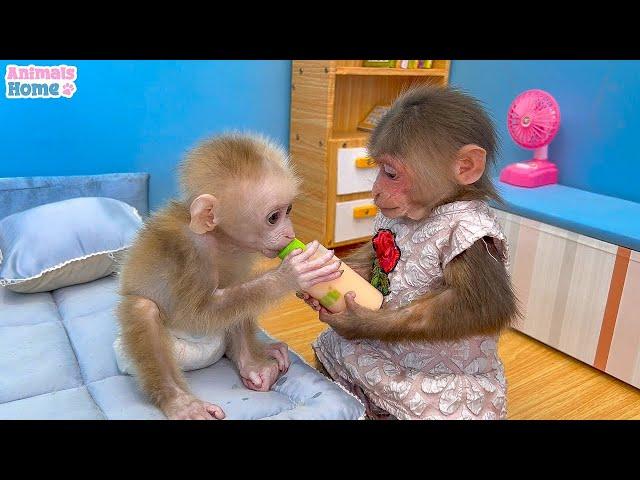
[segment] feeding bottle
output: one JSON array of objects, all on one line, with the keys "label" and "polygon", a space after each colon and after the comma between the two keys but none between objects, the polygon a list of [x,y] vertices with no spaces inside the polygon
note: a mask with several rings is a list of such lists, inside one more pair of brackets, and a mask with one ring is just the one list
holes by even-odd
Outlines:
[{"label": "feeding bottle", "polygon": [[[343,274],[337,279],[317,284],[311,287],[306,291],[309,295],[318,300],[321,305],[333,313],[337,313],[346,309],[346,304],[344,298],[344,294],[351,291],[355,293],[355,302],[364,307],[373,310],[378,310],[381,306],[383,302],[383,294],[380,292],[346,264],[342,263]],[[284,259],[293,250],[299,248],[303,250],[306,249],[306,245],[298,239],[295,239],[284,248],[278,255],[280,259]],[[329,251],[320,244],[317,251],[311,258],[316,258],[324,255]]]}]

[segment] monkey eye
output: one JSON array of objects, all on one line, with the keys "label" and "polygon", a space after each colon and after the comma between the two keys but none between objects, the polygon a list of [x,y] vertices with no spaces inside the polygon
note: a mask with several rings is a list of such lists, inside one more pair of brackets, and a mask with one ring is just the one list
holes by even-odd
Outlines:
[{"label": "monkey eye", "polygon": [[275,225],[277,222],[280,216],[280,212],[278,211],[276,211],[269,215],[269,216],[267,219],[268,223],[272,225]]},{"label": "monkey eye", "polygon": [[291,204],[287,207],[286,214],[289,215],[292,209],[292,205]]},{"label": "monkey eye", "polygon": [[384,171],[387,176],[392,179],[396,178],[397,174],[396,170],[391,167],[387,165],[384,165],[383,168]]}]

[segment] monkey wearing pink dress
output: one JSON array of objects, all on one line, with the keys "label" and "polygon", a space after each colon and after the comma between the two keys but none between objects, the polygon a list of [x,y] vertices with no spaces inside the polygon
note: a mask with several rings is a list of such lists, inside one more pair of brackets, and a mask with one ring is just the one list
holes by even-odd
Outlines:
[{"label": "monkey wearing pink dress", "polygon": [[489,199],[500,200],[486,169],[495,160],[496,136],[492,122],[475,99],[455,89],[429,86],[415,88],[402,95],[377,125],[369,140],[368,152],[380,167],[373,189],[374,201],[379,210],[375,220],[373,239],[344,261],[384,294],[384,302],[380,311],[372,311],[358,305],[354,292],[345,295],[348,310],[333,315],[303,291],[299,293],[319,314],[319,319],[330,326],[312,344],[320,365],[328,375],[363,401],[370,419],[506,419],[506,383],[503,366],[497,351],[498,334],[519,316],[517,303],[507,270],[508,248],[502,228],[487,203]]}]

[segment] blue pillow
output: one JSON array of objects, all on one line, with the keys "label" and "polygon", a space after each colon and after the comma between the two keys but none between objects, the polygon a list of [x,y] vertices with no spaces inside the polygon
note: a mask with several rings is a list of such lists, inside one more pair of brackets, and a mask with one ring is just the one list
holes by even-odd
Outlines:
[{"label": "blue pillow", "polygon": [[130,245],[142,223],[142,219],[135,208],[118,200],[101,197],[80,197],[38,206],[6,217],[0,221],[0,284],[16,292],[28,293],[48,291],[67,286],[91,281],[109,275],[115,271],[116,265],[114,254],[124,250]]}]

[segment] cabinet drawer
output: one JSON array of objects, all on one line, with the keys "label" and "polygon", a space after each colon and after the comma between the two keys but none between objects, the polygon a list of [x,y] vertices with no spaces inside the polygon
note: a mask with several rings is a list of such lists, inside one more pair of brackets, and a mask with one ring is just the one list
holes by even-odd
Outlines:
[{"label": "cabinet drawer", "polygon": [[346,194],[362,192],[366,192],[371,190],[377,174],[377,168],[370,162],[366,148],[362,147],[356,148],[338,148],[337,153],[337,194],[341,195]]},{"label": "cabinet drawer", "polygon": [[373,199],[363,199],[336,203],[336,208],[334,238],[335,243],[371,236],[373,233],[374,220],[377,210],[373,203]]}]

